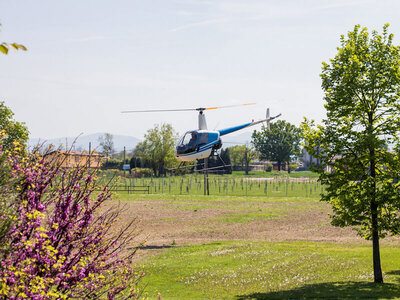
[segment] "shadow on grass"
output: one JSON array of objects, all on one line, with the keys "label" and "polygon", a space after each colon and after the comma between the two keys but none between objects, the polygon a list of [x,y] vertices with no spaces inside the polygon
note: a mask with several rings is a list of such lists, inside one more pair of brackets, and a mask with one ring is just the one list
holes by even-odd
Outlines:
[{"label": "shadow on grass", "polygon": [[390,271],[385,274],[389,275],[395,275],[400,276],[400,270],[392,270],[394,271]]},{"label": "shadow on grass", "polygon": [[131,248],[128,248],[128,250],[139,250],[137,249],[144,250],[149,250],[162,249],[166,249],[174,247],[173,245],[146,245],[144,246],[135,247]]},{"label": "shadow on grass", "polygon": [[396,279],[400,284],[400,270],[394,270],[392,271],[386,272],[386,275],[392,275],[397,276]]},{"label": "shadow on grass", "polygon": [[367,282],[332,282],[330,283],[311,284],[285,291],[261,293],[256,293],[238,296],[235,298],[239,300],[250,299],[383,299],[381,298],[392,299],[400,297],[400,285],[391,283],[378,284]]}]

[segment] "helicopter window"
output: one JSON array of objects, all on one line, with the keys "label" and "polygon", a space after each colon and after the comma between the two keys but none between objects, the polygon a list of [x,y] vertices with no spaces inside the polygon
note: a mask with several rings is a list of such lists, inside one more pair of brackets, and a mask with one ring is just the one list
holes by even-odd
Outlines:
[{"label": "helicopter window", "polygon": [[208,143],[208,134],[206,133],[200,133],[199,142],[199,146],[201,146]]},{"label": "helicopter window", "polygon": [[182,145],[188,145],[189,143],[193,143],[197,138],[196,139],[196,134],[194,133],[186,133],[182,141]]},{"label": "helicopter window", "polygon": [[191,131],[193,132],[187,132],[177,147],[177,153],[179,154],[183,154],[195,151],[197,142],[197,137],[198,135],[196,131]]}]

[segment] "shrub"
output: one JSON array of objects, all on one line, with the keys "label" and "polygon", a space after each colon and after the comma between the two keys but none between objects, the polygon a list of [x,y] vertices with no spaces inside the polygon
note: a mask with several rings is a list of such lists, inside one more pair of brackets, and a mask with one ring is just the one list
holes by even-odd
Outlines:
[{"label": "shrub", "polygon": [[107,186],[101,188],[100,194],[94,191],[99,188],[96,184],[96,175],[93,170],[83,167],[68,170],[60,168],[60,161],[47,161],[35,153],[22,160],[17,154],[9,159],[12,164],[11,176],[22,179],[17,185],[17,195],[15,196],[16,214],[14,222],[4,237],[5,246],[0,249],[0,295],[11,299],[28,298],[32,299],[67,298],[96,299],[106,297],[113,300],[117,295],[126,298],[137,298],[139,294],[138,283],[143,274],[135,270],[131,265],[135,251],[128,251],[129,247],[137,249],[133,239],[135,235],[134,221],[123,227],[117,226],[117,221],[122,208],[117,205],[103,210],[103,204],[110,199],[111,195]]},{"label": "shrub", "polygon": [[136,168],[131,170],[133,171],[131,172],[135,172],[135,175],[133,175],[140,178],[143,177],[150,177],[154,175],[154,173],[152,169],[146,168]]},{"label": "shrub", "polygon": [[273,169],[273,164],[271,163],[267,163],[265,166],[265,171],[267,172],[271,172]]},{"label": "shrub", "polygon": [[118,159],[114,159],[108,158],[110,159],[105,159],[102,164],[101,167],[102,170],[115,169],[121,170],[122,169],[123,161]]}]

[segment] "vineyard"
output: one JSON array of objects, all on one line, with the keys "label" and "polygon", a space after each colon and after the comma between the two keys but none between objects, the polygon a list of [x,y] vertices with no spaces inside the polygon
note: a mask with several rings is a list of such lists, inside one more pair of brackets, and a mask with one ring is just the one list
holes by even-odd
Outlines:
[{"label": "vineyard", "polygon": [[[244,177],[224,175],[210,175],[208,180],[210,195],[243,196],[291,197],[318,197],[323,190],[321,184],[314,178],[306,178],[302,177],[298,178],[288,177]],[[204,194],[204,176],[200,174],[193,174],[181,176],[172,176],[157,178],[136,178],[127,176],[125,177],[118,172],[110,172],[99,176],[103,176],[105,182],[112,177],[119,178],[112,188],[119,191],[135,191],[135,187],[149,187],[149,194],[186,195],[200,195]]]}]

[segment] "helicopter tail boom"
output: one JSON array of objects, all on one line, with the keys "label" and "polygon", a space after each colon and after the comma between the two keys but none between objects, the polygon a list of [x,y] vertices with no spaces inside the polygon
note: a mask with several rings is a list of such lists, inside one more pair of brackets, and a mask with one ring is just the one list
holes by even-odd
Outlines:
[{"label": "helicopter tail boom", "polygon": [[232,127],[226,128],[227,129],[218,130],[220,134],[220,136],[222,136],[236,131],[249,127],[265,122],[267,123],[267,127],[269,130],[270,126],[270,121],[281,116],[281,114],[275,115],[277,116],[271,117],[269,115],[269,109],[267,109],[266,115],[266,119],[261,120],[244,124]]}]

